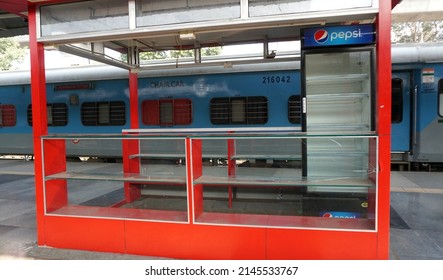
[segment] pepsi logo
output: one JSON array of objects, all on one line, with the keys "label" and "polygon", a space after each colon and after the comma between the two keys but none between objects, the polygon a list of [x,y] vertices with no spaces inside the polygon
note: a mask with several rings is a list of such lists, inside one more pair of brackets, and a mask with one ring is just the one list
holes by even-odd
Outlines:
[{"label": "pepsi logo", "polygon": [[333,218],[333,215],[330,213],[324,213],[322,217],[331,218]]},{"label": "pepsi logo", "polygon": [[321,29],[321,30],[316,31],[314,35],[314,39],[317,43],[321,44],[325,43],[328,39],[329,37],[329,33],[325,30]]}]

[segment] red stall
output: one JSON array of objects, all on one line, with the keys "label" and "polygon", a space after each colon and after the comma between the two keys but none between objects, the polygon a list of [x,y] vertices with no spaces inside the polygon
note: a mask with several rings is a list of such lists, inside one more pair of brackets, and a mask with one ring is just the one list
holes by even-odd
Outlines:
[{"label": "red stall", "polygon": [[[33,138],[34,142],[38,245],[62,248],[186,259],[387,259],[389,254],[390,137],[391,85],[390,41],[391,9],[398,1],[369,0],[349,1],[310,0],[304,1],[261,1],[235,0],[213,1],[155,1],[139,0],[117,1],[28,1],[31,56]],[[176,63],[172,67],[218,66],[221,73],[251,62],[278,62],[280,57],[269,51],[269,43],[289,39],[301,41],[301,56],[289,59],[301,64],[300,127],[266,127],[258,116],[260,98],[216,100],[209,105],[213,113],[222,119],[223,110],[231,112],[230,125],[205,127],[184,127],[204,108],[192,107],[194,116],[189,113],[192,104],[182,99],[164,99],[142,103],[139,73],[164,69],[140,64],[140,53],[172,49],[194,50],[194,60],[183,66]],[[44,51],[47,46],[128,70],[128,126],[116,133],[53,133],[48,129]],[[67,151],[74,145],[88,147],[117,147],[121,152],[122,164],[109,164],[100,170],[87,168],[87,164],[77,165],[66,161]],[[263,56],[259,59],[205,61],[201,56],[201,48],[251,42],[263,43]],[[250,110],[253,126],[242,125],[242,110]],[[125,61],[108,57],[106,48],[126,54]],[[113,193],[121,193],[123,199],[99,204]],[[152,114],[141,116],[143,106],[149,106]],[[286,162],[285,166],[277,168],[268,162]],[[161,114],[168,111],[174,118],[170,120]],[[97,108],[97,112],[107,112],[113,108]],[[151,128],[146,123],[160,123]],[[75,198],[79,193],[84,199]]]}]

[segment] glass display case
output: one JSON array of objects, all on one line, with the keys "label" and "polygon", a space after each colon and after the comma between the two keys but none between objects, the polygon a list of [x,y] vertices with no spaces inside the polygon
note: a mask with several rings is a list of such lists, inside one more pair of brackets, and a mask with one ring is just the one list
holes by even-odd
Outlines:
[{"label": "glass display case", "polygon": [[[43,137],[44,147],[55,141],[66,147],[74,143],[90,148],[95,145],[107,147],[122,145],[127,152],[125,145],[138,148],[122,162],[92,158],[83,158],[76,162],[68,162],[64,171],[45,174],[46,215],[55,216],[95,217],[195,224],[219,224],[235,226],[336,229],[351,230],[375,230],[375,208],[370,196],[377,192],[377,167],[370,162],[377,157],[377,137],[370,133],[361,133],[336,135],[317,133],[264,133],[225,133],[184,135],[164,134],[135,134],[98,136],[90,135],[56,135]],[[351,157],[357,165],[351,170],[335,175],[343,166],[337,166],[320,175],[304,177],[302,173],[301,141],[324,143],[336,143],[337,148],[326,153],[312,154],[311,157],[321,157],[326,162],[325,157],[335,162],[334,158]],[[135,163],[131,169],[127,167],[130,160]],[[340,197],[330,195],[331,192],[340,193]],[[324,196],[325,189],[328,195]]]},{"label": "glass display case", "polygon": [[[46,215],[59,215],[93,217],[99,217],[177,222],[188,222],[188,215],[185,154],[185,139],[181,137],[169,137],[135,138],[130,136],[126,137],[121,135],[55,135],[44,137],[43,141],[49,143],[56,141],[60,142],[62,146],[69,147],[75,144],[77,153],[86,152],[92,149],[107,151],[104,157],[81,157],[67,162],[65,170],[60,172],[45,174]],[[139,148],[137,153],[129,155],[128,161],[136,161],[136,168],[127,168],[122,161],[122,148],[126,144],[135,145]]]}]

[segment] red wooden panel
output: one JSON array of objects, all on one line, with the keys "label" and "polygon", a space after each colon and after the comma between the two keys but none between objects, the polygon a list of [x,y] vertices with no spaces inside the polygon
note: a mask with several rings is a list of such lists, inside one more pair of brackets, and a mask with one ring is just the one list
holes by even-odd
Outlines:
[{"label": "red wooden panel", "polygon": [[362,259],[377,259],[377,232],[355,232],[308,230],[272,229],[267,229],[267,257],[270,259],[304,259],[308,260],[323,259],[337,259],[341,260]]},{"label": "red wooden panel", "polygon": [[261,228],[250,228],[194,225],[157,223],[149,223],[133,221],[126,221],[126,242],[128,254],[136,254],[174,258],[193,259],[265,259],[265,229]]},{"label": "red wooden panel", "polygon": [[[123,172],[129,174],[135,174],[140,172],[140,158],[138,157],[130,158],[130,156],[139,153],[139,140],[135,139],[125,139],[122,141],[123,149],[122,147],[123,155]],[[125,198],[127,202],[132,202],[139,198],[141,194],[140,188],[136,185],[129,182],[124,183],[125,194]]]},{"label": "red wooden panel", "polygon": [[42,143],[44,143],[44,168],[46,176],[61,172],[66,171],[66,144],[65,140],[46,140]]},{"label": "red wooden panel", "polygon": [[[236,150],[235,139],[227,139],[228,155],[227,154],[228,166],[228,176],[231,177],[235,177],[236,173],[236,160],[231,158],[236,154]],[[233,191],[233,186],[228,186],[228,207],[232,209]]]},{"label": "red wooden panel", "polygon": [[[198,223],[208,223],[222,225],[237,225],[271,227],[283,227],[320,229],[349,230],[371,230],[375,228],[373,220],[357,218],[349,219],[316,217],[300,216],[269,215],[251,214],[225,213],[211,212],[204,212],[197,220]],[[299,229],[291,229],[295,231]]]},{"label": "red wooden panel", "polygon": [[188,216],[186,211],[159,210],[151,209],[124,208],[110,207],[85,206],[79,205],[68,205],[51,212],[52,215],[57,215],[96,218],[98,217],[102,219],[108,218],[123,219],[156,220],[163,222],[165,221],[182,222],[188,222]]},{"label": "red wooden panel", "polygon": [[125,249],[124,238],[124,220],[98,219],[83,218],[67,217],[45,216],[46,245],[51,247],[95,251],[119,253],[124,253]]},{"label": "red wooden panel", "polygon": [[28,14],[29,34],[29,46],[31,58],[31,85],[32,103],[34,108],[33,113],[33,119],[36,119],[35,124],[33,126],[34,151],[35,161],[34,160],[35,176],[36,204],[37,228],[37,241],[39,245],[43,245],[45,242],[44,219],[44,211],[43,180],[42,173],[43,175],[42,147],[41,149],[40,135],[47,135],[47,128],[46,97],[46,85],[44,59],[44,45],[37,42],[37,8],[35,4],[29,4]]},{"label": "red wooden panel", "polygon": [[45,195],[46,207],[46,211],[49,212],[53,211],[67,205],[68,203],[67,184],[66,180],[51,180],[46,182],[45,187]]},{"label": "red wooden panel", "polygon": [[194,139],[191,141],[188,137],[186,140],[187,145],[186,150],[187,157],[188,159],[192,158],[192,164],[187,163],[188,182],[188,186],[192,186],[188,190],[188,196],[190,199],[191,210],[190,212],[192,216],[196,219],[203,213],[203,185],[194,185],[192,179],[195,180],[202,176],[202,140],[198,140]]},{"label": "red wooden panel", "polygon": [[138,75],[129,71],[129,79],[130,101],[130,128],[133,129],[138,129],[139,127],[139,114],[138,93]]},{"label": "red wooden panel", "polygon": [[142,121],[144,125],[159,125],[159,114],[160,116],[159,107],[159,101],[157,100],[146,100],[142,102]]}]

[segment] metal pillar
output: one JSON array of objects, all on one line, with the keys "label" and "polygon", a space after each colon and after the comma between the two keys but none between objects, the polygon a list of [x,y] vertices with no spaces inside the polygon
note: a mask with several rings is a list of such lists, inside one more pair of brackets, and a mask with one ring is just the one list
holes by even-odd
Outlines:
[{"label": "metal pillar", "polygon": [[40,142],[40,137],[47,134],[47,124],[45,75],[44,56],[44,48],[43,44],[37,42],[37,27],[36,5],[30,5],[28,13],[29,33],[29,46],[31,54],[31,83],[32,105],[33,129],[34,157],[35,155],[34,167],[35,171],[36,203],[37,229],[37,241],[38,245],[45,245],[44,224],[44,200],[43,179],[42,146]]},{"label": "metal pillar", "polygon": [[377,99],[377,124],[378,122],[377,132],[379,136],[379,169],[378,208],[378,251],[378,259],[389,259],[389,253],[390,212],[390,150],[391,110],[391,42],[390,38],[391,14],[391,1],[379,0],[380,8],[377,19]]}]

